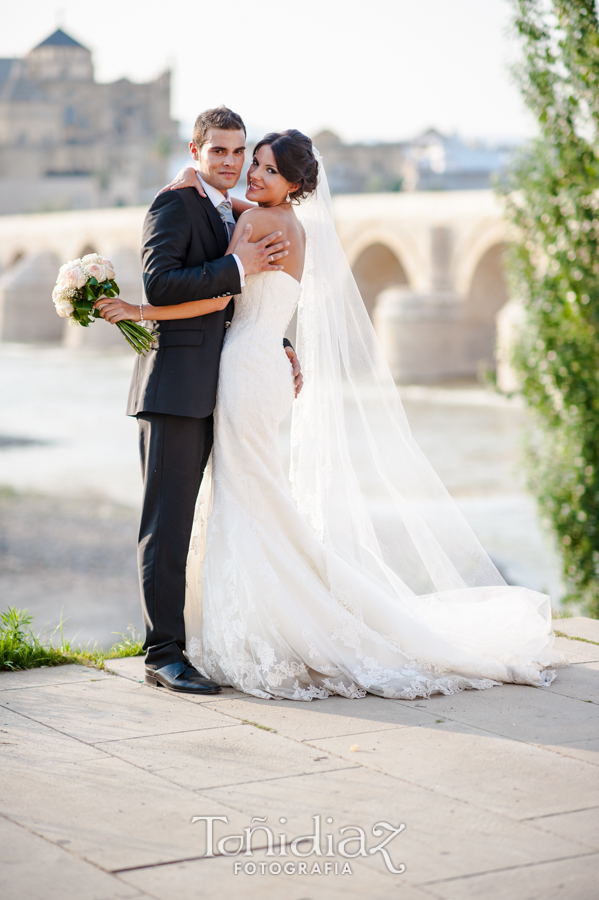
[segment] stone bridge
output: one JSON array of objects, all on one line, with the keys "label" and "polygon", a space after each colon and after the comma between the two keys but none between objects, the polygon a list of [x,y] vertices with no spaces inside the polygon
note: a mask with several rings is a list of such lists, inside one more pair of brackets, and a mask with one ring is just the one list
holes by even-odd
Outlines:
[{"label": "stone bridge", "polygon": [[[397,381],[406,382],[472,377],[482,365],[494,369],[497,316],[508,300],[501,261],[507,234],[500,207],[491,191],[464,191],[345,195],[334,198],[335,216],[339,236]],[[106,345],[122,340],[114,329],[99,320],[90,330],[70,329],[55,315],[50,295],[60,263],[94,250],[114,260],[122,295],[136,304],[142,297],[139,245],[145,207],[132,207],[0,217],[0,336],[3,341],[65,341],[69,344]]]}]

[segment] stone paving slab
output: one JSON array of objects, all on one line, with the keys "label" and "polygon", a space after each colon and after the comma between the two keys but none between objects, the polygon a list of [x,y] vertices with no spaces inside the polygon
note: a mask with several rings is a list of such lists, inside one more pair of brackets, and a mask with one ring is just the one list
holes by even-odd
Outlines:
[{"label": "stone paving slab", "polygon": [[[190,827],[191,817],[200,814],[197,795],[126,762],[107,756],[101,759],[59,766],[47,771],[22,769],[10,772],[10,780],[2,787],[1,812],[15,821],[55,843],[65,842],[71,852],[109,871],[135,866],[153,865],[202,855],[205,851],[198,832]],[[215,815],[230,815],[230,809],[218,803],[215,798],[206,814]]]},{"label": "stone paving slab", "polygon": [[546,749],[550,750],[555,753],[585,762],[591,765],[599,766],[599,739],[593,739],[571,742],[561,742],[558,744],[550,744],[544,745]]},{"label": "stone paving slab", "polygon": [[[96,743],[96,747],[105,749],[113,755],[148,771],[156,773],[174,783],[192,790],[203,790],[224,785],[267,780],[272,778],[301,775],[318,771],[347,769],[351,766],[324,751],[296,742],[291,743],[281,736],[267,732],[250,724],[239,725],[226,718],[223,726],[201,730],[189,730],[137,739]],[[190,723],[198,713],[192,708],[188,714]],[[206,714],[212,711],[203,709],[198,711]]]},{"label": "stone paving slab", "polygon": [[549,815],[530,819],[530,824],[539,829],[566,837],[592,849],[599,851],[599,810],[596,806],[556,815]]},{"label": "stone paving slab", "polygon": [[135,657],[126,657],[117,659],[105,660],[104,666],[107,671],[137,682],[144,683],[144,671],[145,667],[144,658],[140,656]]},{"label": "stone paving slab", "polygon": [[6,707],[0,707],[0,748],[3,772],[21,770],[27,777],[27,772],[40,769],[44,772],[54,770],[64,764],[104,758],[105,754],[91,745],[76,740]]},{"label": "stone paving slab", "polygon": [[572,639],[565,637],[556,637],[554,644],[555,649],[560,651],[565,654],[570,663],[581,663],[599,661],[599,645],[587,641]]},{"label": "stone paving slab", "polygon": [[141,900],[148,897],[144,892],[114,876],[66,851],[65,847],[45,840],[27,829],[0,816],[0,895],[8,900],[18,897],[24,900],[62,900],[66,897],[75,897],[79,900]]},{"label": "stone paving slab", "polygon": [[570,859],[471,876],[467,878],[426,885],[433,896],[444,900],[534,900],[597,900],[597,874],[599,870],[599,855],[595,854],[574,860]]},{"label": "stone paving slab", "polygon": [[585,798],[585,805],[599,807],[599,778],[594,767],[521,741],[510,741],[482,730],[446,720],[431,727],[418,727],[398,729],[392,732],[377,732],[360,736],[359,750],[352,749],[350,740],[341,737],[310,741],[313,746],[348,760],[391,775],[400,772],[402,779],[511,818],[522,819],[571,810],[572,794]]},{"label": "stone paving slab", "polygon": [[[258,700],[231,690],[203,698],[179,696],[143,684],[143,658],[109,661],[106,672],[74,666],[0,674],[0,756],[4,764],[0,808],[0,822],[10,819],[6,847],[13,862],[4,896],[36,900],[36,886],[48,880],[26,861],[31,856],[55,876],[56,896],[69,900],[135,898],[263,898],[275,900],[337,900],[340,896],[412,900],[596,900],[589,892],[590,871],[597,871],[599,840],[599,711],[597,707],[598,660],[558,669],[556,682],[547,690],[513,685],[405,703],[370,696],[353,702],[341,698],[297,704]],[[218,837],[240,834],[259,816],[276,835],[282,828],[291,838],[310,832],[315,814],[336,838],[333,862],[343,862],[337,846],[341,827],[360,826],[371,848],[375,823],[406,824],[389,849],[393,862],[407,865],[404,875],[389,873],[380,853],[350,860],[353,874],[235,874],[230,842],[206,860],[205,822],[192,823],[193,816],[220,816]],[[571,660],[587,642],[562,639]],[[266,861],[259,833],[255,861]]]},{"label": "stone paving slab", "polygon": [[572,617],[568,618],[555,620],[553,624],[555,630],[571,636],[577,637],[585,640],[599,643],[599,619],[592,619],[585,617]]},{"label": "stone paving slab", "polygon": [[10,700],[0,695],[0,707],[10,703],[10,708],[73,737],[90,743],[169,733],[194,729],[229,726],[231,720],[210,709],[186,704],[178,698],[165,696],[165,692],[109,676],[96,682],[45,686],[10,692]]},{"label": "stone paving slab", "polygon": [[[381,872],[365,866],[358,860],[350,860],[351,875],[335,875],[334,865],[327,875],[324,869],[326,860],[319,860],[320,876],[317,869],[313,874],[299,875],[296,864],[294,875],[262,873],[273,860],[262,853],[256,853],[253,859],[257,867],[255,874],[247,874],[242,870],[234,875],[234,860],[212,859],[196,860],[163,867],[120,873],[119,877],[125,882],[142,890],[146,887],[157,900],[173,900],[174,895],[199,900],[261,900],[265,898],[297,900],[343,900],[348,897],[360,900],[431,900],[432,895],[404,880],[404,876],[395,876],[393,880]],[[343,868],[338,863],[338,873]]]},{"label": "stone paving slab", "polygon": [[237,719],[253,719],[265,727],[272,728],[281,734],[298,741],[304,741],[340,735],[353,735],[411,725],[428,724],[434,719],[429,713],[371,695],[364,700],[351,700],[341,697],[331,697],[325,700],[316,700],[303,704],[302,714],[298,715],[298,704],[291,701],[272,701],[246,696],[242,699],[223,700],[216,702],[206,702],[207,706]]},{"label": "stone paving slab", "polygon": [[22,690],[29,687],[60,685],[67,683],[79,683],[110,678],[109,673],[100,670],[93,666],[83,666],[75,664],[71,665],[42,667],[21,671],[0,672],[0,692],[17,689]]},{"label": "stone paving slab", "polygon": [[[532,826],[402,780],[400,771],[397,778],[361,767],[352,770],[220,788],[204,792],[201,796],[245,813],[247,823],[252,816],[265,816],[274,828],[281,817],[286,817],[285,832],[296,835],[306,834],[313,826],[312,817],[320,812],[323,834],[330,829],[339,838],[339,828],[358,823],[366,830],[368,849],[374,845],[372,830],[376,822],[384,821],[397,825],[404,823],[406,828],[389,846],[389,854],[394,863],[405,863],[409,883],[420,884],[428,880],[462,876],[471,872],[546,860],[588,852],[588,848],[565,837],[550,843],[548,834]],[[361,861],[378,872],[386,870],[382,860],[378,854]],[[216,834],[223,834],[224,824],[216,828]],[[329,827],[328,818],[334,820]]]},{"label": "stone paving slab", "polygon": [[541,688],[535,688],[518,685],[505,685],[484,691],[467,691],[447,697],[435,695],[426,700],[404,702],[434,714],[436,718],[447,719],[476,727],[506,738],[540,744],[559,744],[599,737],[599,710],[596,705],[584,703]]},{"label": "stone paving slab", "polygon": [[561,694],[585,702],[599,703],[599,663],[592,662],[585,664],[575,664],[559,670],[558,676],[555,680],[545,691]]}]

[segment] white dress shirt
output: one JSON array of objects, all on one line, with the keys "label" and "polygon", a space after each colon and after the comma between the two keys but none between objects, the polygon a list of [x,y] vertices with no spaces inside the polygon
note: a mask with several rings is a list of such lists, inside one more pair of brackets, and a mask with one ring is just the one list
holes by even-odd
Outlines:
[{"label": "white dress shirt", "polygon": [[[216,209],[224,200],[231,201],[231,199],[228,191],[223,194],[222,192],[206,182],[196,170],[199,179],[207,196]],[[235,260],[239,270],[241,287],[245,286],[245,274],[243,265],[237,254],[232,254]]]}]

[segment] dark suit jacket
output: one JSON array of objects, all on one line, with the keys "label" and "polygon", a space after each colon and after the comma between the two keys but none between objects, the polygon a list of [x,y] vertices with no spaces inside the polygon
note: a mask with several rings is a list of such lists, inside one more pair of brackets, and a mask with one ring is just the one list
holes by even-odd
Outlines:
[{"label": "dark suit jacket", "polygon": [[[208,198],[201,198],[193,187],[161,194],[155,198],[146,216],[142,241],[143,282],[148,303],[161,306],[239,293],[241,289],[239,271],[233,255],[224,256],[228,245],[228,238],[220,215]],[[136,359],[126,414],[134,416],[142,412],[156,412],[200,418],[210,415],[214,410],[220,357],[225,331],[225,322],[232,318],[233,302],[225,310],[194,318],[157,323],[159,336],[153,349]]]}]

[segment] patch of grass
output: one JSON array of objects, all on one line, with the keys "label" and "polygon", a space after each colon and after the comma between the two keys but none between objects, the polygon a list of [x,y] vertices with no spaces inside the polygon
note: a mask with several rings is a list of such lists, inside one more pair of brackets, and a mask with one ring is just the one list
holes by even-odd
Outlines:
[{"label": "patch of grass", "polygon": [[[110,659],[142,655],[144,651],[133,626],[128,627],[129,634],[121,633],[121,639],[108,650],[81,644],[75,645],[63,636],[63,619],[47,639],[35,633],[32,628],[33,616],[26,610],[18,610],[14,607],[10,607],[4,612],[0,613],[0,671],[13,671],[45,666],[54,666],[68,664],[94,665],[102,670],[105,660]],[[58,632],[58,641],[54,641]]]},{"label": "patch of grass", "polygon": [[240,724],[248,724],[263,730],[275,733],[277,733],[276,729],[263,725],[251,720],[242,719]]},{"label": "patch of grass", "polygon": [[589,643],[594,645],[599,646],[599,642],[594,641],[576,636],[569,635],[558,630],[554,630],[554,634],[558,637],[563,637],[572,640],[580,641],[585,643]]}]

